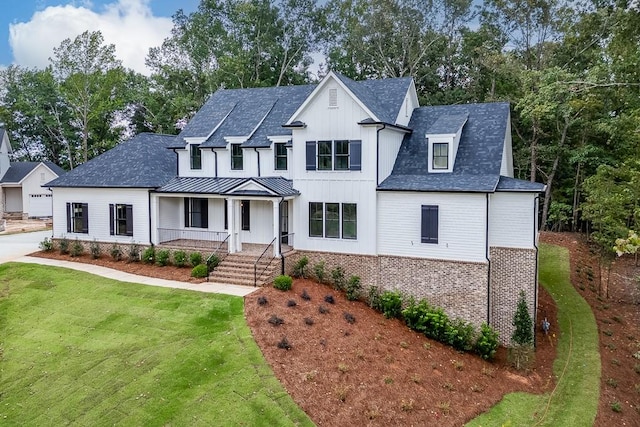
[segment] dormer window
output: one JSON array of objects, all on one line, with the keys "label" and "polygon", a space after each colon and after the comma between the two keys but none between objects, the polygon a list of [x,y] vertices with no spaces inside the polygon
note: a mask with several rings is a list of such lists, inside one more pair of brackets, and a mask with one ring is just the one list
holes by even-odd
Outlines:
[{"label": "dormer window", "polygon": [[432,169],[448,169],[449,165],[448,159],[449,143],[433,143],[433,160]]},{"label": "dormer window", "polygon": [[231,170],[243,170],[243,151],[240,144],[231,144]]},{"label": "dormer window", "polygon": [[201,150],[199,146],[200,145],[190,145],[190,168],[193,170],[198,170],[202,169],[201,156]]}]

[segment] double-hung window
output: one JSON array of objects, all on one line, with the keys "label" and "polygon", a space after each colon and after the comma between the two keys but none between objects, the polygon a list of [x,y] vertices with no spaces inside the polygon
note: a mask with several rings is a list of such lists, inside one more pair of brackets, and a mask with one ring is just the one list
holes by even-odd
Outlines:
[{"label": "double-hung window", "polygon": [[333,141],[318,141],[317,150],[318,150],[317,155],[318,163],[317,170],[332,170],[332,149]]},{"label": "double-hung window", "polygon": [[184,207],[185,227],[190,228],[208,228],[208,199],[204,198],[184,198]]},{"label": "double-hung window", "polygon": [[132,205],[122,204],[109,204],[110,218],[110,235],[133,236],[133,214],[132,216],[133,209]]},{"label": "double-hung window", "polygon": [[329,141],[306,141],[306,170],[335,171],[361,171],[362,149],[362,144],[360,140],[333,140]]},{"label": "double-hung window", "polygon": [[67,232],[78,233],[88,233],[88,203],[66,203],[67,213]]},{"label": "double-hung window", "polygon": [[275,170],[287,170],[287,149],[285,143],[275,143]]},{"label": "double-hung window", "polygon": [[448,169],[448,149],[449,143],[433,143],[433,160],[432,169]]},{"label": "double-hung window", "polygon": [[231,170],[243,170],[243,149],[241,148],[241,144],[231,144]]},{"label": "double-hung window", "polygon": [[357,205],[353,203],[333,203],[309,202],[309,237],[316,237],[352,239],[357,239]]},{"label": "double-hung window", "polygon": [[334,141],[335,149],[335,170],[349,170],[349,141],[344,140]]},{"label": "double-hung window", "polygon": [[202,156],[200,146],[199,148],[199,145],[192,144],[194,145],[190,145],[190,168],[193,170],[198,170],[202,169]]}]

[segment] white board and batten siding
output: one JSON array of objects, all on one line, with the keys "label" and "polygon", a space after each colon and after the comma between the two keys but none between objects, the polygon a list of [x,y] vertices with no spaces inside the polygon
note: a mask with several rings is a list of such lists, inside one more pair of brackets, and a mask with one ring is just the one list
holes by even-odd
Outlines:
[{"label": "white board and batten siding", "polygon": [[[65,236],[69,239],[76,239],[90,241],[131,243],[135,242],[143,244],[149,243],[149,213],[148,190],[144,189],[82,188],[55,188],[53,198],[53,237],[58,238]],[[122,236],[110,235],[110,204],[125,204],[132,205],[133,221],[133,236]],[[66,203],[88,203],[88,233],[68,233],[66,220],[67,216]]]},{"label": "white board and batten siding", "polygon": [[378,184],[384,181],[391,173],[395,164],[395,162],[405,134],[401,132],[385,129],[380,132],[379,137],[380,139],[378,145],[378,162],[379,166],[378,177]]},{"label": "white board and batten siding", "polygon": [[490,195],[489,246],[515,248],[534,248],[534,240],[536,237],[537,219],[535,205],[535,193],[503,192],[498,192]]},{"label": "white board and batten siding", "polygon": [[[481,262],[486,261],[486,194],[454,193],[383,192],[378,192],[378,225],[377,229],[378,253],[382,255],[400,256],[458,261]],[[438,243],[421,243],[421,205],[438,205]]]}]

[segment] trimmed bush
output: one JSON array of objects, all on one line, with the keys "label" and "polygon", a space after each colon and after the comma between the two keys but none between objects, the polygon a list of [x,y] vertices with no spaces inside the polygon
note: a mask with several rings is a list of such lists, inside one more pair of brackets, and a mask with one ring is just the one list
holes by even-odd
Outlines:
[{"label": "trimmed bush", "polygon": [[285,275],[280,275],[275,278],[273,284],[274,287],[282,291],[287,291],[291,289],[293,280],[291,276]]},{"label": "trimmed bush", "polygon": [[315,275],[319,283],[324,283],[325,275],[325,262],[323,261],[318,262],[320,263],[315,264],[313,268],[314,272]]},{"label": "trimmed bush", "polygon": [[166,249],[163,249],[156,252],[156,265],[163,267],[169,264],[170,255],[171,255],[170,251]]},{"label": "trimmed bush", "polygon": [[189,256],[190,264],[195,267],[201,264],[202,264],[202,254],[199,252],[191,252]]},{"label": "trimmed bush", "polygon": [[298,278],[305,278],[306,276],[305,277],[306,272],[305,271],[309,261],[307,257],[303,256],[302,258],[297,261],[293,268],[292,276]]},{"label": "trimmed bush", "polygon": [[69,252],[69,245],[70,245],[69,241],[66,237],[62,237],[59,242],[59,249],[61,254],[68,254]]},{"label": "trimmed bush", "polygon": [[330,304],[335,304],[335,300],[333,296],[329,294],[324,297],[324,301]]},{"label": "trimmed bush", "polygon": [[386,318],[399,318],[401,314],[402,306],[402,297],[399,291],[386,291],[381,294],[379,299],[380,309]]},{"label": "trimmed bush", "polygon": [[186,251],[178,250],[173,253],[173,259],[174,263],[177,267],[182,268],[186,266],[187,262],[187,256],[185,252]]},{"label": "trimmed bush", "polygon": [[97,259],[100,257],[101,253],[101,248],[100,244],[96,241],[95,240],[90,243],[90,252],[91,256],[93,259]]},{"label": "trimmed bush", "polygon": [[212,254],[207,260],[207,265],[209,269],[209,271],[213,271],[219,264],[220,263],[220,259],[218,255],[214,254]]},{"label": "trimmed bush", "polygon": [[77,238],[76,239],[72,245],[71,244],[70,255],[73,257],[81,256],[84,251],[84,248]]},{"label": "trimmed bush", "polygon": [[286,337],[283,337],[281,341],[278,342],[277,347],[281,349],[289,350],[292,348]]},{"label": "trimmed bush", "polygon": [[307,301],[311,300],[311,296],[308,293],[306,289],[304,289],[301,295],[301,297],[302,299]]},{"label": "trimmed bush", "polygon": [[151,246],[144,250],[144,251],[142,255],[142,260],[144,263],[151,264],[155,262],[156,255],[155,254],[155,247]]},{"label": "trimmed bush", "polygon": [[266,296],[261,296],[257,298],[257,301],[258,305],[263,306],[267,304],[268,304],[268,300]]},{"label": "trimmed bush", "polygon": [[337,266],[337,267],[333,269],[331,273],[333,282],[333,286],[338,290],[344,290],[346,286],[344,270],[341,266]]},{"label": "trimmed bush", "polygon": [[343,314],[344,319],[350,324],[354,324],[356,320],[355,315],[354,317],[351,313],[345,312]]},{"label": "trimmed bush", "polygon": [[479,335],[475,345],[475,352],[482,358],[486,360],[492,360],[494,357],[498,347],[499,343],[498,338],[498,334],[492,327],[485,323],[484,322],[481,326]]},{"label": "trimmed bush", "polygon": [[454,319],[448,323],[445,334],[446,336],[447,343],[457,350],[466,352],[471,351],[474,347],[474,340],[476,333],[475,329],[471,323],[463,321],[462,319]]},{"label": "trimmed bush", "polygon": [[372,308],[376,310],[381,311],[380,300],[380,292],[378,288],[374,286],[370,286],[368,292],[367,299],[368,305]]},{"label": "trimmed bush", "polygon": [[52,240],[47,237],[45,237],[43,241],[39,243],[39,248],[43,251],[48,252],[53,250],[53,244]]},{"label": "trimmed bush", "polygon": [[407,307],[401,312],[407,326],[416,331],[424,334],[426,332],[427,318],[427,314],[433,309],[426,300],[420,300],[417,304],[413,297],[410,297]]},{"label": "trimmed bush", "polygon": [[425,330],[424,332],[427,337],[446,343],[447,341],[447,332],[449,325],[449,318],[442,308],[439,307],[430,309],[426,314],[425,319]]},{"label": "trimmed bush", "polygon": [[283,324],[284,324],[284,320],[276,315],[272,315],[269,319],[268,321],[271,325],[275,326],[279,326]]},{"label": "trimmed bush", "polygon": [[140,246],[134,243],[128,246],[127,257],[129,262],[138,262],[140,259]]},{"label": "trimmed bush", "polygon": [[346,288],[346,298],[351,301],[359,300],[361,289],[362,289],[360,277],[355,275],[350,277],[347,283]]},{"label": "trimmed bush", "polygon": [[286,307],[293,307],[297,306],[297,302],[295,300],[291,299],[289,300],[288,300],[286,305],[288,306]]},{"label": "trimmed bush", "polygon": [[118,244],[114,243],[111,248],[110,250],[110,254],[112,258],[116,261],[120,261],[122,259],[122,255],[123,255],[122,251]]},{"label": "trimmed bush", "polygon": [[192,277],[198,278],[202,278],[207,277],[208,273],[208,270],[206,265],[204,264],[200,264],[193,267],[191,274]]}]

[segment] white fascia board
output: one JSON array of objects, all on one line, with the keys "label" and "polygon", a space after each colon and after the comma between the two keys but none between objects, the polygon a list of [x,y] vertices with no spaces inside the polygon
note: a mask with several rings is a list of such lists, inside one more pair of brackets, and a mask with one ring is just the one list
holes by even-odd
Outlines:
[{"label": "white fascia board", "polygon": [[189,144],[200,144],[204,142],[209,138],[207,137],[184,137],[186,138],[182,138]]},{"label": "white fascia board", "polygon": [[245,142],[249,139],[249,136],[225,136],[224,138],[227,143],[232,144],[241,144]]},{"label": "white fascia board", "polygon": [[273,143],[286,143],[292,140],[292,135],[276,135],[274,136],[268,136],[267,139]]},{"label": "white fascia board", "polygon": [[272,195],[276,196],[276,193],[252,179],[250,179],[242,183],[237,186],[230,189],[225,194],[232,193],[236,191],[241,191],[250,187],[249,189],[252,190],[257,188],[261,191],[265,191]]},{"label": "white fascia board", "polygon": [[323,88],[327,85],[329,80],[334,80],[343,90],[347,92],[356,103],[373,119],[376,121],[381,121],[358,97],[353,94],[343,82],[337,77],[333,71],[330,71],[294,113],[285,125],[289,125],[294,122],[301,113],[312,101]]}]

